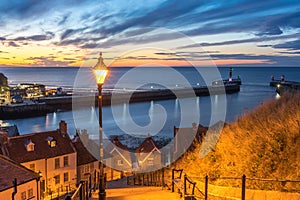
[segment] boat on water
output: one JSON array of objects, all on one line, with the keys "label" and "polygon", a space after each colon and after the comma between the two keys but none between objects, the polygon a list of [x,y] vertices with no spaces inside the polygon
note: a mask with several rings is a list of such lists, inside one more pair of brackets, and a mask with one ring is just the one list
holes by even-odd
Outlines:
[{"label": "boat on water", "polygon": [[240,76],[237,76],[237,78],[232,78],[232,76],[233,68],[230,68],[229,71],[229,78],[227,79],[220,80],[214,81],[213,80],[212,85],[220,85],[224,84],[222,85],[234,84],[241,85],[242,83]]}]

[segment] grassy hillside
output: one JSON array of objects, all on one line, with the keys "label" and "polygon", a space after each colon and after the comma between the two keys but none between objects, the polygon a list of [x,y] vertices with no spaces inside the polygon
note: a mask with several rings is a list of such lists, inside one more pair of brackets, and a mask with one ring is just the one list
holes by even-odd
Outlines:
[{"label": "grassy hillside", "polygon": [[[203,176],[208,175],[211,177],[221,177],[228,176],[241,177],[243,173],[248,177],[259,178],[300,180],[300,92],[293,94],[286,94],[279,99],[266,102],[250,113],[246,114],[236,121],[223,129],[216,146],[212,146],[210,152],[203,158],[198,157],[201,144],[198,144],[194,150],[185,154],[183,158],[174,164],[174,168],[183,168],[185,172],[192,176]],[[249,181],[246,182],[248,188],[280,190],[300,191],[300,183],[290,183],[284,184],[273,182]],[[221,179],[215,179],[215,184],[226,185],[240,185],[240,181],[232,181]],[[217,138],[213,134],[206,137],[206,141]]]}]

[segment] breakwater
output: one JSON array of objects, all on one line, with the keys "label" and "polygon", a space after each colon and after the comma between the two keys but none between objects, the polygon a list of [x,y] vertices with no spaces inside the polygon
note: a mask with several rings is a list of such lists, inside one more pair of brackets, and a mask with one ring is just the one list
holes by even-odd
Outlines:
[{"label": "breakwater", "polygon": [[54,112],[55,110],[55,108],[50,107],[44,103],[39,103],[31,104],[21,103],[23,104],[14,105],[0,106],[0,119],[14,119],[32,117],[45,115],[50,112]]},{"label": "breakwater", "polygon": [[[230,84],[223,86],[225,87],[219,86],[197,87],[192,88],[164,89],[142,90],[137,90],[131,93],[126,91],[120,92],[111,92],[103,91],[103,106],[108,106],[112,104],[124,103],[128,103],[142,102],[156,100],[164,100],[180,98],[186,98],[196,96],[206,96],[218,94],[228,94],[235,93],[240,91],[240,86],[236,84]],[[70,96],[50,97],[46,97],[40,98],[33,103],[29,104],[18,104],[14,105],[0,106],[0,119],[13,119],[31,117],[44,115],[50,112],[53,112],[59,110],[69,110],[73,108],[73,103],[80,107],[95,105],[97,106],[98,101],[97,94],[91,94],[87,95],[76,95]]]}]

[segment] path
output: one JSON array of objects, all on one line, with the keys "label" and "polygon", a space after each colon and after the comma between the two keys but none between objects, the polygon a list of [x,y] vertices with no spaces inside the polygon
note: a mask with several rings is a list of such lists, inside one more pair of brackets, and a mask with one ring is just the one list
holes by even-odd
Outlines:
[{"label": "path", "polygon": [[[172,193],[171,191],[166,189],[162,189],[162,187],[155,187],[137,186],[127,185],[127,181],[126,178],[125,178],[115,181],[111,181],[107,182],[106,197],[107,200],[178,200],[182,199],[178,193],[176,192]],[[209,196],[208,200],[229,200],[225,198],[215,197]],[[97,193],[93,194],[93,200],[99,199],[97,197]],[[199,199],[203,199],[205,198],[201,198]]]},{"label": "path", "polygon": [[147,200],[179,200],[180,198],[179,194],[175,193],[172,193],[168,190],[162,190],[162,188],[156,187],[139,187],[133,188],[126,188],[108,189],[106,190],[107,194],[107,200],[142,200],[140,199]]}]

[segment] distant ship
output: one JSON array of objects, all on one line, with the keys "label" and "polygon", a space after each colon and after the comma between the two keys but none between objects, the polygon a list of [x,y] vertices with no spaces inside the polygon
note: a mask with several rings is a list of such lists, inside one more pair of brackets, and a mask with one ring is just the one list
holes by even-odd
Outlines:
[{"label": "distant ship", "polygon": [[226,79],[214,81],[213,80],[212,85],[220,85],[225,84],[223,85],[234,84],[241,85],[242,83],[240,76],[239,76],[236,78],[232,78],[232,73],[233,69],[232,66],[229,70],[229,79]]}]

